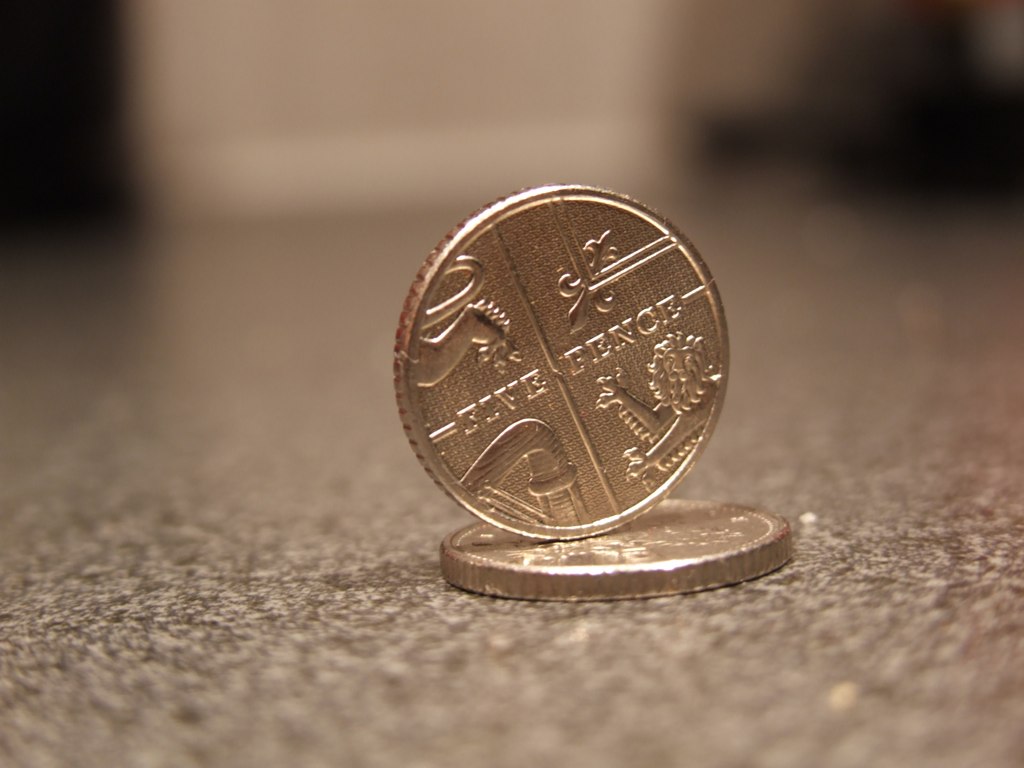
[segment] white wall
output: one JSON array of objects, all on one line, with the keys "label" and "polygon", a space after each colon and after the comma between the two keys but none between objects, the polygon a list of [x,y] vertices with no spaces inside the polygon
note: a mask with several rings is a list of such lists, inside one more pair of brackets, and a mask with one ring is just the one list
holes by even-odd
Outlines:
[{"label": "white wall", "polygon": [[480,196],[479,203],[519,187],[550,181],[580,181],[637,190],[663,178],[667,152],[663,126],[672,105],[666,85],[677,59],[683,13],[672,0],[526,0],[518,2],[455,0],[388,2],[381,0],[143,0],[126,5],[133,77],[131,91],[139,154],[153,206],[160,212],[219,215],[334,211],[388,205],[412,205]]}]

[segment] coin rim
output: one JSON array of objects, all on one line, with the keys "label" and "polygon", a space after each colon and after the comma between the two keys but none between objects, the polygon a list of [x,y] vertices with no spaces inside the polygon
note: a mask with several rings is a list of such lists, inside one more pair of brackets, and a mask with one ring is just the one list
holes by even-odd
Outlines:
[{"label": "coin rim", "polygon": [[[459,540],[489,525],[476,523],[449,533],[440,544],[441,573],[450,585],[474,593],[510,599],[575,602],[647,598],[705,591],[754,579],[777,570],[789,562],[793,554],[792,528],[784,517],[761,509],[724,502],[720,506],[759,517],[770,526],[767,533],[729,552],[688,558],[676,558],[646,563],[584,566],[523,566],[494,560],[458,547]],[[670,505],[682,515],[689,509],[697,510],[715,502],[668,500],[661,506]]]},{"label": "coin rim", "polygon": [[[712,434],[724,405],[729,367],[729,340],[724,308],[715,279],[696,247],[669,219],[652,208],[630,197],[600,187],[570,184],[551,184],[523,190],[501,198],[483,207],[448,232],[429,255],[417,273],[404,302],[396,333],[393,370],[399,417],[412,449],[429,476],[451,499],[485,522],[507,531],[531,538],[547,540],[569,540],[583,538],[612,530],[647,511],[666,498],[697,462]],[[413,387],[407,380],[411,369],[409,353],[420,331],[421,321],[419,308],[431,283],[460,242],[509,210],[548,197],[578,195],[591,195],[624,205],[633,213],[650,220],[654,225],[668,230],[684,249],[709,292],[712,311],[716,318],[720,332],[720,378],[709,416],[697,445],[690,454],[656,490],[622,512],[580,526],[561,526],[516,524],[496,515],[478,505],[478,500],[465,490],[434,450],[422,419],[414,419]]]}]

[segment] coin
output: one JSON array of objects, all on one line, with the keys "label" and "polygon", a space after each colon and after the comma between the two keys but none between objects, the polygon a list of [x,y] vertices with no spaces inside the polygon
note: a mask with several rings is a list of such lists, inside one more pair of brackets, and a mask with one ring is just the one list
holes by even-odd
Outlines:
[{"label": "coin", "polygon": [[779,568],[792,556],[791,531],[785,519],[762,510],[715,502],[666,500],[648,514],[612,532],[585,539],[539,543],[480,522],[450,534],[441,545],[441,569],[448,582],[467,591],[508,598],[579,601],[648,597],[704,590],[752,579]]},{"label": "coin", "polygon": [[693,465],[706,444],[721,409],[727,377],[728,347],[724,313],[715,283],[693,245],[663,217],[635,201],[612,192],[581,186],[547,186],[521,192],[490,204],[447,235],[428,258],[411,286],[400,318],[395,351],[395,385],[402,423],[414,450],[431,476],[457,501],[484,521],[511,532],[544,539],[578,539],[617,527],[664,498]]}]

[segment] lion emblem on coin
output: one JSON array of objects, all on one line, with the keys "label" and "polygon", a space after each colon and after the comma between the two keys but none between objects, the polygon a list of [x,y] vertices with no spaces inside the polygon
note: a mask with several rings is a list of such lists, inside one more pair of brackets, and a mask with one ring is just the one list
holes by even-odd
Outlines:
[{"label": "lion emblem on coin", "polygon": [[616,407],[620,417],[646,448],[632,447],[623,454],[628,461],[626,475],[629,480],[642,480],[647,486],[655,483],[654,472],[670,472],[689,454],[699,441],[704,420],[702,412],[711,403],[722,376],[708,362],[703,337],[673,332],[655,346],[653,360],[646,368],[649,374],[648,389],[658,403],[652,408],[643,397],[630,391],[627,376],[620,367],[613,376],[603,376],[597,379],[602,388],[596,404],[601,409]]}]

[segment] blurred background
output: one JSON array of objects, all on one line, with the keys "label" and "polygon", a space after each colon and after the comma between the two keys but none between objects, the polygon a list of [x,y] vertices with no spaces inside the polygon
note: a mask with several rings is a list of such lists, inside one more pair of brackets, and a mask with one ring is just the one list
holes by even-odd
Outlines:
[{"label": "blurred background", "polygon": [[[39,0],[0,3],[0,764],[11,765],[666,765],[696,755],[704,766],[1020,766],[1024,709],[1024,475],[1024,2],[1012,0],[632,0],[335,0]],[[589,606],[509,603],[466,595],[443,584],[435,554],[441,537],[471,519],[432,486],[400,431],[390,383],[394,327],[410,281],[447,229],[499,195],[551,181],[607,186],[659,209],[694,240],[714,274],[728,315],[732,349],[728,398],[712,442],[677,494],[768,507],[794,524],[797,556],[784,570],[748,585],[685,597]]]},{"label": "blurred background", "polygon": [[853,184],[915,195],[1020,195],[1024,162],[1024,10],[1013,0],[870,0],[854,3],[784,0],[767,7],[731,0],[714,4],[644,0],[629,4],[569,0],[507,4],[443,0],[432,3],[245,0],[127,2],[88,0],[70,5],[56,2],[7,4],[2,13],[0,208],[7,223],[100,216],[303,216],[485,199],[546,180],[589,180],[638,192],[702,188],[701,172],[750,180],[770,171],[791,182]]}]

